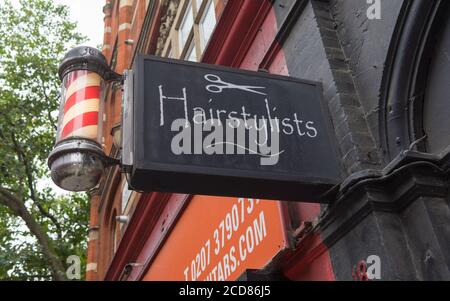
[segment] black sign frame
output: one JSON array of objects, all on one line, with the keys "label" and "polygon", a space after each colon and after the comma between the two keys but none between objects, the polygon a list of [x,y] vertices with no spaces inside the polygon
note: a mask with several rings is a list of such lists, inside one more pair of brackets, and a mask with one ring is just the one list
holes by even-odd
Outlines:
[{"label": "black sign frame", "polygon": [[[317,82],[261,72],[243,70],[220,66],[170,59],[147,55],[138,54],[133,64],[132,80],[125,84],[125,94],[129,99],[127,105],[132,107],[122,121],[123,125],[132,125],[123,129],[123,137],[127,137],[127,143],[124,147],[123,161],[124,169],[128,174],[128,181],[131,189],[148,192],[153,191],[210,195],[248,197],[278,200],[309,202],[327,202],[321,197],[334,186],[341,182],[343,171],[328,107],[323,98],[321,83]],[[169,63],[173,66],[200,68],[207,70],[228,72],[271,80],[279,80],[314,86],[316,95],[323,117],[323,126],[326,130],[334,167],[334,177],[304,176],[283,172],[210,167],[182,164],[153,162],[144,156],[145,128],[146,117],[144,92],[145,82],[144,66],[147,61]],[[133,154],[127,154],[127,150]]]}]

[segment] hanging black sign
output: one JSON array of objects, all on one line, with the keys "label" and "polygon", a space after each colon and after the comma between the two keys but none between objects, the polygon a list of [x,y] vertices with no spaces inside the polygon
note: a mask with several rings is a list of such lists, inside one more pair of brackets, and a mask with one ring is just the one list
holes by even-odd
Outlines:
[{"label": "hanging black sign", "polygon": [[319,202],[322,194],[340,181],[341,169],[334,142],[334,133],[330,123],[328,110],[322,99],[321,84],[313,82],[259,72],[251,72],[210,65],[138,55],[134,63],[133,71],[128,74],[125,86],[125,98],[123,116],[123,163],[129,174],[129,184],[133,189],[145,191],[163,191],[184,193],[252,197],[275,199]]}]

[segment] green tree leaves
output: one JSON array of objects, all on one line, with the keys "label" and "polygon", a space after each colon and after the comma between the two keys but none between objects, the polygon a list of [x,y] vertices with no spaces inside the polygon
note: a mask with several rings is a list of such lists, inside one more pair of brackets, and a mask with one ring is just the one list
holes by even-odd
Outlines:
[{"label": "green tree leaves", "polygon": [[58,194],[51,188],[48,168],[46,162],[48,154],[53,147],[59,106],[59,80],[57,74],[59,61],[67,50],[82,41],[83,37],[75,31],[76,26],[68,20],[68,12],[66,7],[56,5],[50,0],[20,0],[18,6],[14,6],[8,1],[1,1],[0,6],[0,279],[64,279],[65,260],[68,255],[79,255],[84,263],[89,212],[87,196],[83,194]]}]

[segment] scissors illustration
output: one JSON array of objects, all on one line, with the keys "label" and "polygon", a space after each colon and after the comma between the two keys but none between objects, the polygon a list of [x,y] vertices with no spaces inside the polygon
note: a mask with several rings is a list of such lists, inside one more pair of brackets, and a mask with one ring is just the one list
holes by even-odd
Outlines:
[{"label": "scissors illustration", "polygon": [[222,81],[220,77],[216,75],[212,74],[207,74],[203,77],[211,83],[215,83],[206,86],[206,90],[212,93],[220,93],[225,89],[237,89],[249,92],[263,95],[267,95],[268,94],[264,93],[254,90],[255,89],[265,89],[265,87],[252,86],[238,85]]}]

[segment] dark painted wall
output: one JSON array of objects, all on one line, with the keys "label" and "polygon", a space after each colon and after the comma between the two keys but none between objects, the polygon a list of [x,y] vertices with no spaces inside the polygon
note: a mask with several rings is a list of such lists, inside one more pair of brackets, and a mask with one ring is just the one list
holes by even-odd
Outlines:
[{"label": "dark painted wall", "polygon": [[381,0],[381,19],[368,20],[367,15],[367,10],[370,5],[364,0],[332,0],[330,6],[333,17],[336,23],[338,36],[349,65],[358,95],[371,133],[377,144],[379,144],[378,129],[379,92],[387,54],[392,34],[396,24],[399,15],[403,0]]},{"label": "dark painted wall", "polygon": [[[351,280],[353,267],[373,254],[381,258],[382,280],[433,280],[450,279],[449,239],[450,235],[450,212],[448,198],[448,177],[437,165],[446,165],[435,158],[427,163],[420,157],[399,161],[385,168],[389,161],[383,152],[379,127],[379,118],[384,112],[380,105],[382,101],[383,80],[386,76],[394,31],[405,5],[403,0],[381,0],[381,20],[369,20],[366,13],[370,5],[366,0],[306,0],[304,8],[294,19],[294,25],[282,44],[287,67],[291,76],[322,82],[325,99],[328,103],[343,163],[348,176],[357,172],[372,170],[371,179],[366,181],[357,180],[345,189],[341,186],[341,192],[331,206],[322,206],[322,214],[318,219],[317,231],[329,252],[336,280]],[[444,72],[436,70],[434,84],[440,86],[433,91],[441,91],[438,95],[445,95]],[[434,57],[445,57],[448,53],[447,30],[442,35],[439,51]],[[275,7],[278,22],[286,17],[281,8]],[[290,7],[292,1],[275,1],[275,6]],[[441,102],[430,110],[443,111]],[[442,132],[435,130],[433,134],[437,137],[442,137]],[[448,69],[447,65],[442,64],[437,67]],[[433,113],[428,113],[428,119],[433,119]],[[446,125],[446,121],[435,126]],[[408,80],[409,73],[404,78]]]},{"label": "dark painted wall", "polygon": [[[283,44],[283,49],[290,76],[305,78],[322,82],[325,97],[329,105],[343,162],[348,174],[368,168],[375,169],[380,167],[380,156],[373,133],[370,129],[370,122],[366,120],[367,110],[372,110],[365,107],[366,100],[362,100],[361,94],[354,80],[357,71],[352,70],[352,65],[361,68],[367,68],[371,53],[365,54],[367,63],[361,64],[351,63],[357,59],[361,61],[361,56],[357,58],[349,58],[345,53],[338,29],[343,33],[344,24],[338,25],[332,14],[331,5],[326,2],[318,1],[308,1],[303,11],[298,17],[289,35]],[[378,75],[377,78],[367,76],[367,82],[363,77],[359,81],[362,86],[371,86],[373,91],[371,98],[376,107],[377,95],[382,76]],[[371,51],[378,52],[374,60],[386,56],[386,47]],[[352,37],[346,33],[347,39],[357,41],[356,37]],[[365,39],[364,32],[361,32],[361,39]],[[336,3],[335,8],[342,4]],[[389,36],[384,39],[389,41]],[[376,123],[371,126],[376,128]]]},{"label": "dark painted wall", "polygon": [[429,152],[436,153],[441,153],[448,145],[450,138],[450,106],[447,105],[450,99],[450,91],[449,87],[450,83],[450,15],[445,25],[437,37],[436,47],[432,53],[432,60],[429,67],[429,72],[428,81],[425,94],[426,95],[423,120],[423,127],[424,131],[427,135],[426,147]]}]

